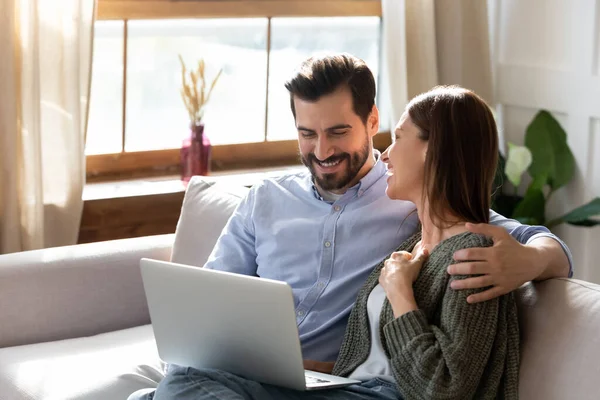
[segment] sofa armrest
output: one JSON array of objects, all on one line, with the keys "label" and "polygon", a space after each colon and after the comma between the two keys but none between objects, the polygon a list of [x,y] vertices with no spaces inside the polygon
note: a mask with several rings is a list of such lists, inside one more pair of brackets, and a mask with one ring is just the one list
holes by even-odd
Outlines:
[{"label": "sofa armrest", "polygon": [[170,260],[174,236],[169,234],[53,248],[9,254],[0,256],[0,348],[19,345],[87,336],[146,324],[150,322],[139,266],[140,259],[145,257],[162,260]]}]

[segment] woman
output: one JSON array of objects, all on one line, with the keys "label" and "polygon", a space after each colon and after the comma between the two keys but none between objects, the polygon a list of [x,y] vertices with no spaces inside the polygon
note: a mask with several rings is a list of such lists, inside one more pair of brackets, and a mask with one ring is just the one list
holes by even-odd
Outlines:
[{"label": "woman", "polygon": [[[394,142],[382,156],[388,167],[388,186],[386,192],[391,199],[408,200],[415,203],[421,224],[421,232],[408,239],[391,257],[375,269],[360,292],[350,318],[343,345],[333,373],[363,380],[375,377],[393,379],[401,396],[406,399],[488,399],[518,398],[519,336],[516,306],[513,293],[479,304],[468,304],[466,298],[475,291],[455,291],[451,289],[453,279],[446,272],[455,251],[464,248],[492,246],[491,240],[467,231],[466,223],[488,223],[492,184],[496,166],[498,149],[497,129],[490,108],[474,93],[458,87],[440,87],[412,99],[396,128]],[[428,261],[422,261],[429,252]]]},{"label": "woman", "polygon": [[[439,87],[412,99],[396,128],[394,142],[381,157],[388,166],[387,194],[390,198],[414,202],[421,224],[421,231],[404,242],[390,257],[375,268],[360,292],[350,317],[344,340],[332,373],[361,380],[364,384],[317,392],[300,392],[249,381],[221,371],[204,370],[193,372],[193,385],[189,385],[190,373],[170,376],[172,385],[185,391],[182,396],[193,394],[193,398],[320,399],[474,399],[517,398],[519,357],[518,323],[514,296],[510,294],[482,303],[468,304],[466,298],[475,291],[451,289],[453,277],[446,273],[454,252],[460,249],[491,246],[492,241],[467,231],[466,223],[488,223],[492,184],[497,162],[498,142],[496,125],[489,107],[473,92],[457,87]],[[154,399],[162,398],[158,389]],[[176,379],[188,380],[186,385]]]}]

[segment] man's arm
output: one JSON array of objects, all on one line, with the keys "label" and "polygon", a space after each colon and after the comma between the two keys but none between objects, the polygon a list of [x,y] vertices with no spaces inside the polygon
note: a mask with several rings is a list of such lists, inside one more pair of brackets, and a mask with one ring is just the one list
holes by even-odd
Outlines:
[{"label": "man's arm", "polygon": [[516,289],[524,283],[533,280],[540,280],[558,277],[572,277],[572,256],[568,247],[545,227],[522,225],[517,221],[505,218],[491,211],[490,225],[484,224],[468,224],[468,230],[490,237],[494,242],[494,247],[488,248],[463,250],[456,252],[454,258],[462,263],[451,265],[447,271],[453,275],[480,275],[476,277],[453,281],[452,288],[457,289],[473,289],[491,287],[485,291],[468,297],[468,301],[472,303],[492,299]]},{"label": "man's arm", "polygon": [[513,219],[509,219],[493,211],[490,211],[490,224],[504,228],[509,233],[518,241],[522,244],[537,250],[535,255],[540,265],[544,267],[541,273],[534,280],[541,280],[558,277],[571,277],[573,274],[573,264],[572,255],[567,245],[547,228],[543,226],[539,226],[525,225]]},{"label": "man's arm", "polygon": [[206,268],[253,276],[257,275],[256,250],[254,227],[252,220],[252,214],[254,206],[255,192],[255,187],[249,191],[247,196],[243,199],[235,210],[225,226],[210,255],[204,267]]},{"label": "man's arm", "polygon": [[566,251],[559,242],[552,238],[545,236],[538,236],[538,237],[528,242],[528,246],[535,250],[536,257],[542,266],[545,265],[541,273],[534,280],[539,281],[552,278],[565,277],[572,277],[572,263],[570,259],[570,252],[567,247]]}]

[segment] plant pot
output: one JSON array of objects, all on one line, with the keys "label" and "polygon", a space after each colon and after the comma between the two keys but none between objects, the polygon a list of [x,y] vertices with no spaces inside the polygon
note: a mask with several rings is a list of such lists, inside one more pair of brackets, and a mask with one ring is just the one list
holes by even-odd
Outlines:
[{"label": "plant pot", "polygon": [[191,126],[189,136],[183,141],[180,153],[181,163],[181,178],[183,182],[187,184],[193,175],[201,175],[205,176],[209,174],[210,170],[211,152],[211,144],[209,139],[205,133],[204,124],[200,123]]}]

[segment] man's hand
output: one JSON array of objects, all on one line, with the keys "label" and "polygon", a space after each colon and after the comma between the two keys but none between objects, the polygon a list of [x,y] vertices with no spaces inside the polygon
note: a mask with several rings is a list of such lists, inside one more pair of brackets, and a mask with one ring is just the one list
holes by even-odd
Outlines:
[{"label": "man's hand", "polygon": [[462,262],[448,266],[448,273],[452,275],[481,275],[476,277],[472,277],[461,280],[454,280],[450,286],[454,289],[474,289],[491,287],[485,291],[471,295],[466,299],[470,304],[489,300],[513,291],[526,282],[537,279],[544,272],[546,265],[538,256],[538,250],[533,247],[523,245],[513,238],[504,228],[486,224],[469,224],[465,225],[469,231],[490,237],[494,243],[492,247],[463,249],[454,253],[454,259]]},{"label": "man's hand", "polygon": [[324,373],[329,374],[331,374],[332,371],[335,363],[333,362],[323,362],[312,360],[303,360],[305,370],[306,369],[307,370]]}]

